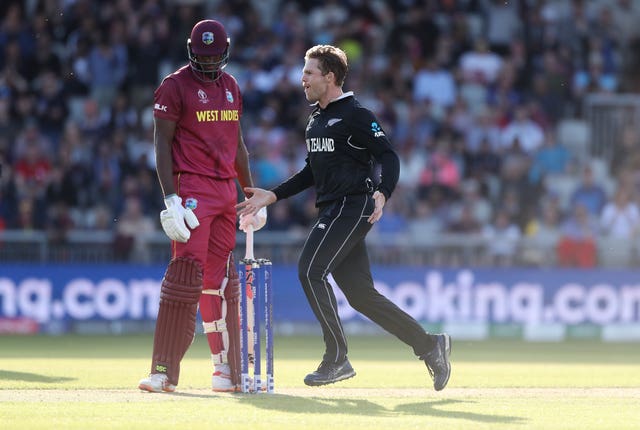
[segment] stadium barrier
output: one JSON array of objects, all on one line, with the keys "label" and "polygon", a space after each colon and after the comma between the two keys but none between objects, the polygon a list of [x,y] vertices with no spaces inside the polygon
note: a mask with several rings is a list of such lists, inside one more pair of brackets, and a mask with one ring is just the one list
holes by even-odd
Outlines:
[{"label": "stadium barrier", "polygon": [[[161,230],[140,238],[143,243],[137,248],[130,243],[131,249],[123,249],[116,235],[110,231],[70,230],[63,241],[50,241],[46,233],[42,231],[0,230],[0,263],[75,264],[131,263],[145,265],[166,264],[172,255],[169,240]],[[434,235],[389,234],[379,233],[374,230],[367,238],[368,249],[372,264],[447,267],[492,267],[493,263],[487,251],[491,241],[480,234],[466,234],[446,233]],[[274,231],[262,231],[255,238],[256,253],[268,256],[276,264],[296,264],[300,250],[306,238],[306,231],[295,230],[286,232]],[[515,251],[508,265],[516,267],[556,268],[556,242],[540,242],[523,236],[515,245]],[[613,254],[609,238],[599,236],[596,240],[598,268],[634,268],[640,260],[639,243],[632,241],[624,249],[616,247],[618,251]],[[244,251],[244,234],[238,231],[236,254],[241,256]]]},{"label": "stadium barrier", "polygon": [[[373,269],[376,288],[423,324],[429,331],[446,331],[460,339],[483,339],[497,337],[516,337],[534,341],[558,341],[571,338],[598,338],[608,341],[640,341],[640,283],[634,270],[545,270],[521,268],[477,268],[443,269],[428,267],[375,265]],[[50,264],[1,264],[0,269],[0,333],[119,333],[151,331],[156,317],[161,280],[165,265],[96,264],[54,265]],[[306,333],[318,330],[317,325],[298,282],[296,265],[273,265],[274,300],[277,304],[273,312],[275,333],[281,335]],[[348,305],[340,290],[334,287],[345,326],[350,333],[379,333],[377,326],[364,319]]]}]

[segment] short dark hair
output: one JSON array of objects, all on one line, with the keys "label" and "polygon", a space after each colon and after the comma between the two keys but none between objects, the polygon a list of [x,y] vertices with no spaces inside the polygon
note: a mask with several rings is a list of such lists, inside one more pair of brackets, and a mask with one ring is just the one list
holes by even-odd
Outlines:
[{"label": "short dark hair", "polygon": [[336,85],[341,87],[344,83],[348,70],[347,54],[340,48],[330,45],[316,45],[307,50],[304,57],[305,61],[309,59],[318,59],[319,67],[323,75],[325,75],[330,72],[334,73]]}]

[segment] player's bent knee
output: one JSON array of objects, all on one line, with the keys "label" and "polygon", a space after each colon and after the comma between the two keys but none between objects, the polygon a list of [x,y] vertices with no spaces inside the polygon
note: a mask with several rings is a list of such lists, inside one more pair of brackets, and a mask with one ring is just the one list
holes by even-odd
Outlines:
[{"label": "player's bent knee", "polygon": [[309,283],[309,281],[317,280],[319,281],[326,277],[327,273],[327,268],[323,266],[310,264],[304,264],[301,262],[298,266],[298,277],[301,282],[305,285]]},{"label": "player's bent knee", "polygon": [[195,260],[184,257],[178,257],[170,261],[164,276],[161,288],[161,300],[165,300],[188,304],[193,304],[198,302],[202,289],[202,269],[199,263]]}]

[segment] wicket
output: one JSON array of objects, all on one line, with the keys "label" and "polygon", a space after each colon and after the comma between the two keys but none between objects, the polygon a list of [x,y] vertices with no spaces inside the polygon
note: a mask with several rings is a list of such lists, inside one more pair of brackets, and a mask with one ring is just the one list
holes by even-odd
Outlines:
[{"label": "wicket", "polygon": [[[241,393],[274,393],[273,318],[272,263],[267,259],[254,259],[247,256],[241,261],[243,268],[240,272],[241,289],[240,308],[241,366]],[[266,357],[265,364],[265,379],[263,382],[261,365],[262,333],[261,321],[264,321],[264,340]],[[249,374],[251,363],[253,367],[253,374]]]}]

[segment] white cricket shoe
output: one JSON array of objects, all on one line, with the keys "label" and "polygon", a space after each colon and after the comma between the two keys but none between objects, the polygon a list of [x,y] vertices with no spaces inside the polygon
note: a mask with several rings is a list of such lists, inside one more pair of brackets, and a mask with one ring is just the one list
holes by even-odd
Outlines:
[{"label": "white cricket shoe", "polygon": [[167,375],[163,373],[157,373],[155,374],[151,374],[146,378],[140,380],[138,388],[145,391],[152,392],[174,392],[177,386],[169,383]]},{"label": "white cricket shoe", "polygon": [[214,367],[214,372],[212,376],[212,390],[215,392],[236,392],[236,387],[232,383],[229,365],[225,363],[221,364],[216,364]]}]

